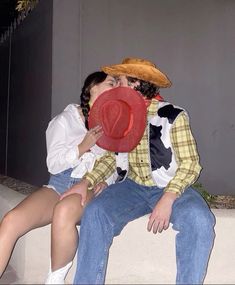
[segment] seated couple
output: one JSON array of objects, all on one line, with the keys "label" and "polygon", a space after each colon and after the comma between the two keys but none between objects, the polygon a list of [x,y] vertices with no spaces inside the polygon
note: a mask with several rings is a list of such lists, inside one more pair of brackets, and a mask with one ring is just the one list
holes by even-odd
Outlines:
[{"label": "seated couple", "polygon": [[[103,67],[101,72],[96,72],[88,76],[82,89],[80,105],[71,104],[50,122],[46,132],[47,144],[47,163],[50,179],[47,185],[32,194],[4,216],[0,228],[0,274],[3,274],[16,240],[30,230],[51,223],[51,265],[46,284],[63,284],[78,247],[78,258],[74,284],[104,284],[109,249],[115,236],[119,235],[127,223],[149,213],[147,230],[157,234],[168,228],[170,223],[176,232],[176,255],[177,269],[176,284],[202,284],[205,276],[208,262],[214,239],[214,228],[215,218],[204,200],[191,186],[197,179],[201,170],[196,143],[191,131],[188,114],[184,109],[162,100],[158,89],[172,86],[170,80],[151,61],[135,58],[127,58],[120,64]],[[79,244],[76,225],[81,221]]]}]

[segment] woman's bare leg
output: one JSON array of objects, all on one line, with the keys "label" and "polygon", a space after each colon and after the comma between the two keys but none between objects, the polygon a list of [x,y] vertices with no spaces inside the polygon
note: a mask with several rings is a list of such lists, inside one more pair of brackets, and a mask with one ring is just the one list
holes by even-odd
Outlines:
[{"label": "woman's bare leg", "polygon": [[0,226],[0,276],[2,275],[6,267],[17,239],[32,229],[46,225],[50,223],[52,219],[53,211],[55,204],[59,201],[59,196],[54,190],[44,187],[46,188],[41,188],[30,195],[20,203],[13,209],[6,214],[2,220]]},{"label": "woman's bare leg", "polygon": [[[78,239],[78,234],[76,226],[80,220],[83,212],[83,208],[81,205],[81,196],[77,194],[73,194],[68,196],[59,202],[56,206],[54,210],[53,218],[52,223],[52,234],[51,257],[51,272],[63,267],[73,260],[77,249]],[[88,196],[87,203],[93,198],[93,193],[89,191]]]}]

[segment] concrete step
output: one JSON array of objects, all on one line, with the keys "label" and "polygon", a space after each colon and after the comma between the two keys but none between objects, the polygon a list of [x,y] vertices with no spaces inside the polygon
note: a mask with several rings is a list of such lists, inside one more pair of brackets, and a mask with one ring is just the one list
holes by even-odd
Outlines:
[{"label": "concrete step", "polygon": [[[106,279],[106,284],[174,284],[176,271],[175,258],[174,238],[176,233],[170,228],[162,233],[155,235],[146,230],[148,216],[144,216],[130,223],[125,227],[120,236],[116,237],[111,248]],[[3,276],[3,278],[9,278],[6,283],[0,283],[1,284],[43,284],[45,280],[49,267],[50,253],[50,225],[45,227],[33,230],[20,239],[17,243],[9,264],[9,269]],[[234,268],[235,260],[235,209],[213,209],[217,221],[215,227],[216,237],[208,268],[205,284],[235,284],[235,272]],[[0,184],[0,218],[26,196],[4,186]],[[76,265],[76,257],[73,266],[68,275],[66,281],[68,284],[72,283]]]}]

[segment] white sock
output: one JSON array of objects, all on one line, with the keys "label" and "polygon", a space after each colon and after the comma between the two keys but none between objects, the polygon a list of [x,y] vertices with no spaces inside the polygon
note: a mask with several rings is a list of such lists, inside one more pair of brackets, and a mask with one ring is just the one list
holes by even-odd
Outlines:
[{"label": "white sock", "polygon": [[49,273],[45,282],[45,284],[65,284],[65,278],[68,272],[72,265],[72,261],[66,265],[65,266],[61,268],[56,270],[56,271],[51,272],[51,268],[49,272]]}]

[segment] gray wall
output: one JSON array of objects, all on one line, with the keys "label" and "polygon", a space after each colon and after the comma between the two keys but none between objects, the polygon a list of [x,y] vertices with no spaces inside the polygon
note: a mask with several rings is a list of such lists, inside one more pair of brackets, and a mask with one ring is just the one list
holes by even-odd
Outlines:
[{"label": "gray wall", "polygon": [[52,65],[52,116],[54,116],[63,110],[65,106],[72,102],[77,103],[79,102],[81,81],[80,48],[80,0],[71,0],[67,1],[63,0],[53,0],[53,42]]},{"label": "gray wall", "polygon": [[[193,1],[183,0],[149,0],[145,1],[139,0],[81,0],[76,2],[75,9],[80,17],[80,21],[74,29],[75,39],[70,34],[66,44],[71,49],[71,44],[78,43],[71,53],[74,59],[71,63],[70,54],[67,58],[71,69],[70,74],[77,75],[80,68],[81,74],[79,80],[84,79],[87,74],[106,64],[119,63],[123,57],[132,56],[144,57],[154,61],[160,68],[168,74],[174,85],[170,89],[162,90],[161,94],[168,100],[184,107],[189,111],[193,132],[197,140],[203,168],[200,178],[210,193],[235,194],[235,189],[233,183],[235,152],[233,147],[235,139],[234,98],[233,90],[235,59],[235,38],[234,34],[235,28],[235,1],[229,0],[197,0]],[[67,100],[76,98],[74,94],[81,89],[73,83],[70,94],[66,94]],[[62,88],[58,92],[66,93],[68,85],[66,78]],[[69,67],[65,65],[60,72],[64,71],[64,75],[69,77],[67,72]],[[66,21],[60,16],[60,24]],[[74,61],[78,63],[77,70],[74,66]],[[56,0],[62,5],[63,0]],[[61,104],[62,100],[53,103]],[[76,40],[79,33],[80,41]],[[79,2],[80,10],[77,6]]]}]

